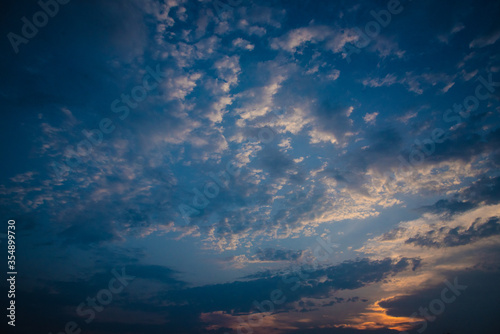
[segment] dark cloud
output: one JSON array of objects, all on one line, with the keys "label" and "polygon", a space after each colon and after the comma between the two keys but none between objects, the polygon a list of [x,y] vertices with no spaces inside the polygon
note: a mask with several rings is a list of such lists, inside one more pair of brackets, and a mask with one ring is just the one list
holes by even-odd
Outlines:
[{"label": "dark cloud", "polygon": [[445,199],[441,199],[434,204],[430,206],[425,206],[419,209],[426,212],[441,213],[446,212],[452,214],[456,214],[464,212],[477,207],[477,204],[466,201],[453,200]]},{"label": "dark cloud", "polygon": [[346,135],[352,130],[352,121],[349,117],[349,106],[344,106],[334,102],[331,100],[326,100],[315,108],[313,114],[316,118],[317,121],[315,127],[319,130],[333,135],[341,145],[346,141]]},{"label": "dark cloud", "polygon": [[[444,312],[437,316],[434,321],[429,321],[425,333],[437,334],[448,333],[467,333],[474,332],[495,333],[500,330],[496,317],[500,309],[497,301],[500,296],[500,291],[497,286],[500,279],[500,273],[498,269],[492,272],[472,271],[451,272],[446,274],[447,280],[453,285],[456,277],[458,284],[467,286],[453,302],[445,304]],[[411,317],[413,313],[419,313],[419,307],[428,308],[431,302],[436,299],[441,300],[443,289],[448,287],[443,281],[441,284],[419,290],[415,293],[408,295],[394,298],[380,303],[381,306],[387,309],[387,315],[401,317]],[[415,330],[420,329],[422,325],[417,325]],[[480,307],[468,307],[471,305],[480,305]],[[448,290],[446,297],[451,298]]]},{"label": "dark cloud", "polygon": [[385,233],[381,236],[381,240],[384,241],[388,241],[397,239],[398,235],[398,233],[406,231],[406,229],[401,227],[397,227]]},{"label": "dark cloud", "polygon": [[259,249],[255,254],[256,258],[261,261],[294,261],[298,259],[303,255],[303,251],[286,250],[282,249],[268,248],[263,249]]},{"label": "dark cloud", "polygon": [[362,148],[354,148],[348,151],[347,154],[340,159],[332,159],[321,174],[333,178],[342,186],[359,193],[368,196],[368,191],[366,186],[369,182],[369,178],[367,178],[366,173],[369,168],[374,168],[382,173],[395,166],[398,161],[397,157],[403,145],[403,139],[398,129],[394,128],[387,128],[379,130],[369,131],[363,141],[367,144]]},{"label": "dark cloud", "polygon": [[272,221],[277,223],[279,226],[292,227],[300,226],[303,221],[307,221],[315,217],[318,211],[323,209],[326,204],[331,204],[331,201],[327,197],[326,189],[323,187],[315,187],[306,192],[298,192],[296,191],[292,192],[290,197],[286,198],[285,202],[276,212],[272,218]]},{"label": "dark cloud", "polygon": [[[338,265],[315,270],[314,266],[305,266],[293,269],[285,273],[275,272],[262,273],[260,278],[256,278],[248,281],[238,281],[224,284],[210,285],[167,292],[163,297],[178,305],[187,305],[197,312],[212,312],[217,311],[236,312],[246,312],[255,311],[253,304],[254,300],[259,302],[269,299],[269,294],[276,289],[281,289],[287,298],[283,307],[288,307],[291,303],[304,297],[321,298],[327,298],[329,292],[337,290],[353,290],[384,279],[397,273],[410,269],[415,266],[418,260],[405,258],[398,260],[385,259],[378,261],[371,261],[367,259],[361,259],[354,261],[347,261]],[[327,276],[326,281],[320,283],[318,279]]]},{"label": "dark cloud", "polygon": [[[426,144],[425,148],[417,144],[413,144],[401,151],[402,156],[408,161],[411,152],[430,150],[430,153],[424,154],[424,159],[422,163],[416,162],[414,166],[418,168],[419,164],[430,165],[434,165],[445,162],[450,162],[471,163],[487,156],[489,165],[498,166],[495,161],[494,157],[499,154],[500,145],[500,129],[496,127],[489,127],[488,124],[498,124],[499,120],[497,113],[490,111],[485,111],[481,110],[482,111],[472,112],[465,118],[460,118],[459,124],[449,123],[444,126],[444,141],[440,143]],[[435,131],[433,127],[429,127],[428,138],[431,137],[431,131]],[[422,141],[426,137],[422,135],[418,140]],[[435,127],[440,129],[442,125]],[[484,131],[485,127],[489,130]]]},{"label": "dark cloud", "polygon": [[179,274],[179,272],[167,267],[156,265],[132,264],[126,267],[127,274],[140,278],[147,280],[153,280],[165,285],[177,288],[183,288],[187,283],[176,278]]},{"label": "dark cloud", "polygon": [[[130,263],[123,267],[126,275],[135,277],[123,292],[113,296],[113,302],[108,306],[118,312],[147,312],[150,316],[168,319],[168,324],[163,324],[163,333],[166,329],[180,333],[193,333],[202,331],[206,324],[200,323],[199,316],[202,312],[223,311],[234,314],[260,311],[254,306],[254,301],[261,302],[270,298],[271,291],[281,289],[286,299],[285,303],[278,311],[289,309],[292,303],[304,297],[321,298],[328,298],[331,291],[357,288],[382,280],[399,272],[409,269],[414,260],[410,259],[371,261],[367,259],[360,259],[325,268],[303,267],[299,270],[292,270],[287,273],[274,273],[270,276],[251,280],[188,288],[185,283],[176,278],[179,273],[169,268],[155,265],[143,265],[136,263]],[[30,315],[31,322],[23,322],[19,327],[27,331],[36,327],[40,331],[54,331],[64,327],[67,321],[75,321],[88,331],[103,332],[119,332],[123,326],[107,319],[107,309],[97,316],[97,320],[87,325],[76,313],[76,308],[89,297],[95,296],[101,289],[105,289],[113,276],[109,267],[88,277],[70,281],[43,281],[39,287],[29,290],[19,286],[18,302],[24,306],[17,312],[20,318]],[[151,285],[156,282],[160,291],[155,293],[145,291],[141,286],[140,281],[144,281]],[[350,299],[336,298],[334,302],[360,302],[359,296]],[[159,327],[145,324],[145,328],[149,328],[154,333],[159,332]],[[325,306],[321,304],[315,305],[304,305],[307,309]],[[321,283],[317,279],[322,276],[328,276],[327,280]],[[140,328],[137,324],[129,327],[129,331]],[[116,267],[117,271],[121,273],[121,267]],[[131,313],[132,319],[136,316]]]},{"label": "dark cloud", "polygon": [[436,248],[449,247],[454,247],[469,244],[481,239],[500,234],[500,228],[499,217],[490,217],[489,219],[483,220],[479,218],[468,228],[457,227],[453,228],[443,227],[436,231],[432,230],[423,235],[419,234],[405,241],[406,244],[414,244],[420,246]]},{"label": "dark cloud", "polygon": [[277,177],[284,177],[287,173],[289,171],[293,169],[295,164],[291,158],[286,154],[282,152],[277,149],[267,146],[259,152],[256,159],[257,159],[259,165],[274,178]]},{"label": "dark cloud", "polygon": [[430,206],[421,207],[419,210],[426,212],[441,213],[445,213],[451,216],[463,212],[473,209],[481,205],[493,205],[500,202],[500,176],[492,177],[484,176],[473,183],[449,199],[442,199]]},{"label": "dark cloud", "polygon": [[366,180],[363,173],[359,169],[347,170],[341,170],[337,168],[329,166],[322,171],[319,175],[324,175],[337,181],[339,187],[345,187],[351,190],[355,191],[364,195],[368,195],[368,192],[365,186]]},{"label": "dark cloud", "polygon": [[[401,332],[395,330],[387,329],[372,330],[368,329],[363,330],[350,328],[326,328],[322,329],[318,328],[302,328],[299,330],[289,330],[283,333],[290,334],[348,334],[396,334]],[[301,324],[299,323],[294,324],[300,328]]]},{"label": "dark cloud", "polygon": [[463,195],[464,199],[469,201],[473,201],[473,203],[483,203],[487,205],[491,205],[496,204],[500,202],[500,176],[495,177],[484,177],[474,182],[471,186],[467,188],[463,191]]},{"label": "dark cloud", "polygon": [[[101,330],[106,327],[106,323],[98,320],[106,317],[106,308],[125,308],[128,303],[127,299],[134,293],[134,286],[138,280],[155,281],[161,283],[162,288],[178,288],[183,287],[185,283],[175,278],[178,273],[170,268],[154,265],[129,264],[131,265],[118,266],[114,268],[119,276],[136,276],[128,281],[128,285],[119,293],[113,294],[112,303],[103,310],[101,315],[98,311],[95,321],[89,324],[85,323],[84,319],[75,312],[80,303],[87,303],[87,298],[95,297],[101,289],[108,289],[110,280],[115,277],[111,268],[102,269],[86,278],[81,272],[78,279],[64,281],[60,280],[39,280],[39,285],[35,288],[30,289],[26,287],[27,280],[18,276],[16,294],[16,302],[20,305],[17,310],[18,319],[30,318],[30,321],[18,321],[16,327],[23,332],[34,330],[53,333],[62,331],[67,322],[74,321],[78,323],[85,332],[93,328]],[[0,287],[7,288],[3,282]]]}]

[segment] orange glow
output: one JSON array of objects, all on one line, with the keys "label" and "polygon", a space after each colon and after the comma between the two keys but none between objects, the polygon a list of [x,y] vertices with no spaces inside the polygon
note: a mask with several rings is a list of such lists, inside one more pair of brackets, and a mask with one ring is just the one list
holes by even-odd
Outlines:
[{"label": "orange glow", "polygon": [[369,312],[363,313],[356,317],[348,319],[349,323],[336,326],[336,327],[349,328],[353,328],[361,330],[367,330],[382,329],[384,328],[401,331],[406,331],[412,329],[417,324],[424,320],[419,318],[401,317],[396,317],[387,315],[387,310],[380,306],[379,303],[386,300],[396,297],[395,295],[393,297],[381,299],[368,307]]}]

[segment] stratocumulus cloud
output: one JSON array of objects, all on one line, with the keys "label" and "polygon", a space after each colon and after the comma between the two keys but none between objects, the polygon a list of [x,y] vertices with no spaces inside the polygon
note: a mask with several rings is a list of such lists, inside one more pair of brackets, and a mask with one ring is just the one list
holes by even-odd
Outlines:
[{"label": "stratocumulus cloud", "polygon": [[340,333],[497,333],[500,244],[500,2],[481,0],[438,1],[425,0],[347,1],[175,0],[75,1],[58,0],[22,1],[7,0],[2,12],[0,101],[2,105],[0,183],[0,244],[6,247],[11,274],[0,286],[8,294],[10,327],[20,332],[159,333],[255,334]]}]

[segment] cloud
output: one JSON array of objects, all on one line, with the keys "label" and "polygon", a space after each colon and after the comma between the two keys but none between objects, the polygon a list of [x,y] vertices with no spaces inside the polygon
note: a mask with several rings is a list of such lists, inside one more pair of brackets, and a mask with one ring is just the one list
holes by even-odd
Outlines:
[{"label": "cloud", "polygon": [[286,175],[288,171],[291,171],[292,169],[296,169],[294,161],[286,154],[274,148],[266,147],[264,149],[258,152],[256,158],[260,167],[265,171],[269,173],[270,177],[274,178],[278,177],[282,177]]},{"label": "cloud", "polygon": [[[38,287],[31,289],[18,289],[16,293],[18,299],[26,301],[26,307],[18,310],[17,314],[21,316],[32,314],[32,321],[21,325],[27,330],[40,330],[50,332],[62,328],[70,321],[74,321],[83,330],[99,330],[118,332],[125,329],[122,325],[128,325],[128,330],[138,330],[141,324],[147,329],[150,325],[153,333],[161,330],[150,324],[157,322],[161,317],[161,313],[146,316],[135,310],[130,312],[128,303],[125,298],[137,295],[145,299],[149,298],[152,286],[159,282],[163,289],[181,288],[186,284],[175,278],[176,272],[170,268],[152,265],[131,264],[115,268],[120,275],[133,277],[122,291],[113,295],[109,305],[98,304],[96,309],[102,312],[94,312],[95,320],[89,323],[84,320],[89,319],[89,306],[84,306],[80,312],[87,310],[85,317],[75,312],[81,304],[88,305],[89,299],[97,295],[104,289],[108,289],[110,282],[114,277],[110,268],[101,268],[94,274],[84,278],[80,272],[77,279],[67,280],[40,280]],[[123,323],[123,316],[127,316],[134,325]],[[156,310],[152,302],[150,310]],[[117,320],[112,314],[119,315]],[[51,305],[49,313],[47,303]],[[132,297],[132,304],[137,302]],[[145,288],[142,283],[146,283]]]},{"label": "cloud", "polygon": [[469,43],[469,48],[482,48],[490,45],[495,44],[500,37],[500,31],[496,31],[484,36],[478,37]]},{"label": "cloud", "polygon": [[[278,248],[266,248],[259,248],[253,255],[248,257],[244,254],[231,257],[223,262],[230,261],[232,266],[236,268],[243,268],[250,264],[277,263],[286,263],[288,266],[290,262],[291,263],[296,262],[301,260],[305,254],[305,251],[301,250],[290,250]],[[249,275],[244,278],[256,278],[260,276],[258,276]]]},{"label": "cloud", "polygon": [[[428,330],[438,333],[445,332],[453,333],[463,331],[467,332],[480,330],[484,332],[493,332],[497,326],[495,319],[498,293],[495,287],[500,276],[498,269],[497,270],[479,271],[468,271],[450,272],[446,275],[446,279],[450,282],[457,278],[458,284],[467,286],[466,290],[462,291],[459,296],[456,296],[453,302],[445,304],[444,310],[436,316],[432,316],[432,321],[427,322]],[[440,300],[443,296],[442,291],[448,286],[443,282],[439,282],[438,284],[424,287],[417,292],[395,297],[381,302],[380,305],[387,310],[387,314],[398,317],[404,316],[409,317],[415,313],[419,313],[420,308],[429,308],[430,303],[436,299]],[[473,305],[479,303],[483,306],[480,310],[474,308],[470,309],[465,305]],[[413,326],[413,330],[420,330],[424,326],[421,324]]]},{"label": "cloud", "polygon": [[388,87],[397,83],[406,86],[409,91],[418,94],[423,94],[424,89],[423,85],[429,85],[434,86],[439,83],[444,83],[445,87],[441,91],[446,92],[454,85],[453,81],[456,75],[452,76],[442,73],[428,73],[416,74],[412,72],[406,72],[404,77],[398,79],[394,74],[388,74],[384,77],[374,78],[366,78],[362,80],[363,86],[374,87]]},{"label": "cloud", "polygon": [[333,35],[333,31],[329,27],[323,26],[313,26],[311,27],[306,27],[295,29],[289,32],[280,38],[276,38],[271,41],[271,48],[276,49],[281,49],[285,50],[289,52],[294,52],[300,47],[307,43],[317,43],[323,41]]},{"label": "cloud", "polygon": [[379,54],[382,59],[387,57],[393,55],[400,59],[403,58],[406,52],[400,49],[399,44],[389,39],[382,36],[378,36],[374,44],[370,48]]},{"label": "cloud", "polygon": [[[423,296],[450,274],[492,270],[498,267],[500,134],[498,91],[490,93],[475,111],[448,122],[442,115],[473,92],[482,67],[497,73],[499,57],[491,52],[499,40],[495,28],[499,5],[493,2],[428,2],[405,13],[405,20],[396,19],[364,48],[358,60],[347,64],[345,47],[360,41],[358,28],[376,22],[370,12],[384,13],[370,3],[316,2],[236,3],[219,15],[216,7],[221,1],[137,0],[124,4],[87,1],[60,7],[60,15],[23,46],[20,53],[2,52],[0,95],[5,114],[0,133],[4,144],[0,190],[0,216],[16,219],[22,242],[37,255],[25,258],[25,284],[19,285],[20,318],[32,319],[26,332],[63,329],[66,321],[80,318],[73,311],[78,304],[107,286],[109,268],[125,263],[137,280],[84,331],[99,333],[147,332],[152,333],[222,333],[239,328],[239,318],[257,310],[252,302],[268,300],[272,291],[280,288],[288,300],[273,312],[265,312],[264,325],[254,333],[364,333],[392,332],[414,323],[407,314],[394,315],[398,308],[412,309],[421,290]],[[117,98],[137,93],[147,68],[158,66],[167,74],[161,84],[123,118],[109,105]],[[335,229],[342,244],[321,264],[311,264],[311,251],[303,250],[308,242]],[[87,136],[81,130],[93,130],[93,146],[68,173],[57,177],[50,163],[65,161]],[[399,158],[426,148],[419,145],[439,127],[447,136],[406,173]],[[4,16],[5,25],[20,30],[20,17],[32,18],[32,8],[16,1]],[[111,119],[116,129],[96,141],[101,121]],[[179,210],[180,204],[195,208],[188,224]],[[225,174],[229,162],[238,168],[237,176]],[[421,10],[431,15],[426,25],[421,25]],[[272,132],[272,140],[262,140],[262,130]],[[299,279],[293,272],[305,261]],[[471,52],[455,52],[465,45]]]},{"label": "cloud", "polygon": [[387,74],[384,78],[364,79],[363,81],[363,85],[373,87],[390,86],[397,82],[397,78],[393,75],[391,74]]},{"label": "cloud", "polygon": [[469,186],[462,189],[458,192],[454,194],[451,198],[438,200],[436,203],[430,206],[425,206],[419,209],[424,211],[436,213],[446,213],[452,215],[470,210],[481,205],[490,205],[500,203],[500,198],[498,195],[500,188],[500,177],[493,177],[483,176],[483,177],[474,182]]},{"label": "cloud", "polygon": [[416,111],[408,111],[407,113],[403,115],[398,117],[397,120],[405,124],[407,124],[409,121],[410,120],[418,116],[418,112]]},{"label": "cloud", "polygon": [[441,34],[440,34],[437,36],[438,40],[442,42],[442,43],[449,44],[450,41],[453,36],[464,29],[465,29],[465,25],[463,23],[459,22],[457,22],[448,32]]},{"label": "cloud", "polygon": [[378,112],[375,112],[371,113],[367,113],[363,118],[364,121],[369,124],[375,124],[376,118],[377,117],[379,113]]},{"label": "cloud", "polygon": [[239,56],[234,56],[230,57],[226,56],[225,57],[215,62],[214,67],[217,71],[217,78],[224,82],[221,88],[223,92],[228,92],[232,88],[238,84],[238,77],[241,73],[241,68],[239,64]]},{"label": "cloud", "polygon": [[327,79],[335,81],[336,80],[337,80],[340,75],[340,71],[336,69],[334,69],[330,72],[331,73],[327,75]]},{"label": "cloud", "polygon": [[321,25],[313,25],[313,26],[297,28],[290,31],[280,37],[273,38],[270,45],[272,49],[278,50],[279,49],[294,53],[298,51],[309,44],[313,45],[315,44],[324,43],[324,49],[333,51],[335,53],[339,53],[343,52],[345,44],[355,42],[359,39],[358,33],[353,29],[334,29],[330,27]]},{"label": "cloud", "polygon": [[241,38],[237,38],[233,40],[232,45],[238,48],[241,48],[246,50],[251,51],[253,50],[255,46],[248,41]]},{"label": "cloud", "polygon": [[[166,292],[162,295],[176,305],[186,304],[200,312],[208,312],[223,311],[232,313],[257,311],[252,301],[262,301],[269,299],[269,292],[281,286],[286,296],[286,303],[279,308],[284,308],[291,303],[299,300],[303,297],[320,298],[328,296],[328,291],[343,290],[354,290],[369,284],[380,281],[389,276],[412,268],[413,259],[404,259],[396,260],[386,259],[379,261],[370,261],[366,259],[360,259],[355,261],[347,261],[337,265],[319,269],[307,266],[300,270],[305,280],[301,285],[300,278],[292,270],[285,273],[276,272],[267,277],[256,278],[252,280],[197,287]],[[317,280],[322,277],[326,277],[326,280]],[[296,285],[302,287],[292,289]]]},{"label": "cloud", "polygon": [[258,78],[260,82],[253,87],[249,88],[235,96],[239,106],[235,108],[235,112],[242,118],[236,125],[243,127],[250,121],[254,120],[258,117],[265,116],[275,108],[275,97],[281,89],[284,82],[293,70],[293,66],[286,64],[281,64],[278,62],[270,61],[257,64],[257,67],[262,74]]},{"label": "cloud", "polygon": [[[422,276],[434,281],[443,276],[443,270],[452,268],[459,270],[472,267],[479,262],[487,266],[495,261],[495,247],[494,243],[498,238],[498,205],[492,205],[470,210],[456,215],[451,219],[443,215],[425,214],[417,220],[400,223],[390,231],[368,241],[358,251],[371,255],[375,258],[398,255],[409,257],[414,257],[418,255],[421,259],[423,269]],[[486,255],[493,250],[492,256]]]},{"label": "cloud", "polygon": [[287,250],[271,248],[267,248],[263,249],[259,249],[255,254],[256,258],[260,261],[295,261],[299,259],[302,255],[304,251],[299,251]]},{"label": "cloud", "polygon": [[342,106],[334,104],[330,101],[323,101],[323,103],[316,106],[312,114],[315,118],[314,128],[309,133],[312,143],[327,142],[334,144],[345,145],[346,141],[352,134],[352,129],[353,121],[349,118],[353,110],[353,106]]},{"label": "cloud", "polygon": [[418,246],[422,246],[434,248],[462,246],[476,241],[480,239],[500,234],[500,225],[498,217],[491,217],[486,221],[482,222],[481,219],[477,219],[468,229],[462,227],[448,228],[443,227],[437,232],[433,230],[429,231],[424,235],[417,234],[417,235],[406,240],[406,243],[410,244],[414,244]]}]

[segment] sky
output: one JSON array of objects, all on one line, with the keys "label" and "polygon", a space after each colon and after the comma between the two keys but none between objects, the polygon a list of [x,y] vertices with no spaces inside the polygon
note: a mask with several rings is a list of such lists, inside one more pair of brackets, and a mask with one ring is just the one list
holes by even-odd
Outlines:
[{"label": "sky", "polygon": [[[30,1],[3,1],[0,24],[2,39],[0,46],[1,159],[0,166],[0,242],[5,262],[11,224],[15,226],[15,327],[2,315],[7,333],[138,334],[142,333],[291,334],[499,333],[500,260],[500,2],[480,0],[435,1],[427,0],[326,1],[244,0],[52,0]],[[1,272],[2,309],[10,304],[7,268]]]}]

